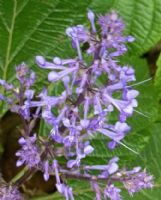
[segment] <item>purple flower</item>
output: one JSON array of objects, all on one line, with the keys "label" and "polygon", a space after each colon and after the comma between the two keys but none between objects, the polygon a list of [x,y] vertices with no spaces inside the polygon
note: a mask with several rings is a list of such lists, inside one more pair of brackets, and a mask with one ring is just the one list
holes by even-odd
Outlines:
[{"label": "purple flower", "polygon": [[104,191],[104,199],[107,200],[107,199],[114,200],[121,200],[122,199],[120,195],[121,190],[113,185],[112,183],[111,185],[107,185]]},{"label": "purple flower", "polygon": [[87,14],[87,16],[91,24],[93,34],[94,33],[96,33],[95,20],[95,15],[90,9]]},{"label": "purple flower", "polygon": [[5,98],[1,93],[0,96],[0,101],[5,100]]},{"label": "purple flower", "polygon": [[129,172],[128,174],[129,178],[128,176],[127,180],[123,181],[123,183],[125,187],[132,196],[133,194],[134,193],[135,193],[143,189],[150,188],[152,188],[154,186],[153,183],[153,176],[149,175],[145,170],[141,172],[136,172],[139,170],[133,170],[133,175],[129,175]]},{"label": "purple flower", "polygon": [[103,128],[99,129],[97,129],[97,131],[108,137],[114,141],[119,143],[120,140],[122,140],[130,129],[130,128],[127,124],[127,123],[117,121],[115,125],[111,127],[110,128],[110,125],[108,129]]},{"label": "purple flower", "polygon": [[65,138],[69,136],[70,137],[74,136],[74,137],[79,134],[79,133],[81,129],[81,127],[76,125],[75,118],[73,115],[73,120],[70,121],[69,119],[65,118],[63,120],[63,125],[67,128],[69,133]]},{"label": "purple flower", "polygon": [[69,36],[72,40],[72,41],[76,43],[76,41],[83,42],[83,43],[87,41],[88,41],[89,37],[89,32],[85,29],[83,25],[78,25],[76,26],[67,28],[66,31],[67,36]]},{"label": "purple flower", "polygon": [[19,108],[17,112],[22,116],[23,116],[23,118],[29,121],[31,116],[29,115],[31,114],[30,111],[30,107],[28,105],[30,101],[26,100],[26,101],[25,105],[21,106],[18,106],[18,108]]},{"label": "purple flower", "polygon": [[29,168],[36,167],[38,166],[41,160],[40,155],[40,151],[36,144],[36,139],[37,141],[36,135],[35,133],[35,135],[30,137],[26,138],[21,137],[19,140],[19,144],[21,145],[21,149],[16,152],[16,156],[19,157],[18,162],[17,160],[16,166],[18,167],[24,164],[26,164]]},{"label": "purple flower", "polygon": [[59,173],[58,164],[57,160],[53,160],[53,162],[52,167],[55,172],[56,180],[56,187],[59,193],[63,195],[66,199],[67,200],[74,200],[72,189],[72,188],[63,183],[62,184],[60,178]]},{"label": "purple flower", "polygon": [[98,170],[102,171],[102,174],[98,176],[101,177],[108,177],[110,175],[116,173],[119,168],[117,163],[119,159],[118,157],[115,157],[111,159],[107,165],[101,165],[85,166],[84,169],[87,170]]},{"label": "purple flower", "polygon": [[88,76],[85,72],[83,76],[82,75],[82,80],[80,81],[80,85],[81,86],[77,87],[76,92],[78,94],[82,93],[84,90],[84,88],[87,88],[85,86],[88,80]]},{"label": "purple flower", "polygon": [[119,69],[119,79],[125,82],[125,81],[128,82],[135,81],[136,80],[135,76],[135,72],[133,68],[132,67],[124,66],[123,67]]},{"label": "purple flower", "polygon": [[74,200],[73,191],[72,193],[72,188],[62,183],[58,183],[60,184],[56,184],[56,187],[59,193],[63,195],[66,199],[67,200]]},{"label": "purple flower", "polygon": [[93,190],[96,194],[96,198],[94,199],[98,200],[102,200],[101,196],[102,196],[101,194],[101,190],[99,186],[97,181],[95,180],[93,180],[92,179],[91,184]]},{"label": "purple flower", "polygon": [[70,168],[75,167],[79,167],[81,163],[81,159],[85,158],[87,155],[91,154],[94,150],[94,148],[88,143],[90,142],[85,142],[87,143],[82,144],[84,143],[80,144],[82,143],[77,144],[80,146],[76,147],[76,150],[75,155],[77,156],[76,159],[69,160],[67,163],[67,167]]},{"label": "purple flower", "polygon": [[49,62],[48,62],[41,56],[37,56],[36,58],[36,62],[41,68],[52,69],[54,70],[50,72],[49,72],[48,76],[48,80],[51,82],[55,82],[60,80],[64,82],[65,88],[67,88],[68,91],[67,92],[71,93],[72,86],[71,84],[71,88],[69,87],[70,81],[70,76],[73,76],[73,81],[72,85],[74,82],[74,77],[77,72],[79,68],[79,62],[75,59],[69,59],[61,60],[60,58],[56,57],[53,59],[53,63]]},{"label": "purple flower", "polygon": [[[28,99],[25,101],[23,106],[21,106],[20,110],[26,118],[29,118],[30,114],[30,108],[33,107],[42,107],[42,118],[48,123],[52,125],[56,125],[55,124],[56,117],[53,114],[51,110],[53,107],[59,104],[62,104],[66,99],[66,92],[64,91],[59,97],[49,96],[47,95],[47,91],[45,88],[40,94],[39,96],[40,100],[38,101],[36,101]],[[29,90],[27,95],[31,97],[32,93],[32,89],[31,91]],[[59,117],[60,119],[60,116]]]},{"label": "purple flower", "polygon": [[16,76],[17,78],[23,86],[25,86],[29,88],[30,87],[34,84],[35,80],[36,76],[35,78],[35,73],[29,70],[29,69],[25,63],[22,63],[22,64],[16,67]]},{"label": "purple flower", "polygon": [[11,84],[8,83],[4,80],[0,79],[0,85],[4,87],[5,89],[6,90],[11,91],[16,88]]},{"label": "purple flower", "polygon": [[72,68],[68,68],[60,72],[57,72],[53,71],[48,74],[48,80],[51,82],[55,82],[62,79],[68,75],[78,69],[76,68],[78,67],[74,67]]},{"label": "purple flower", "polygon": [[40,55],[36,56],[36,62],[39,66],[40,67],[46,69],[60,70],[64,70],[66,69],[65,65],[72,66],[70,65],[74,65],[77,61],[74,59],[60,59],[59,57],[55,57],[53,58],[53,62],[50,62],[46,61],[44,57]]},{"label": "purple flower", "polygon": [[49,179],[49,161],[45,161],[43,166],[44,168],[44,172],[43,176],[45,181],[48,181]]},{"label": "purple flower", "polygon": [[91,145],[87,144],[84,148],[84,154],[86,155],[91,154],[94,150],[94,149]]},{"label": "purple flower", "polygon": [[127,117],[131,116],[133,114],[134,108],[138,106],[137,102],[135,98],[139,93],[134,91],[134,94],[133,92],[129,92],[128,100],[126,97],[126,100],[122,100],[116,99],[111,96],[107,93],[104,93],[102,97],[103,99],[104,104],[109,104],[109,103],[113,105],[113,106],[117,108],[117,109],[120,113],[120,119],[123,123],[125,121]]},{"label": "purple flower", "polygon": [[[82,160],[94,151],[94,147],[89,142],[98,132],[108,137],[109,141],[108,145],[109,149],[113,149],[119,144],[125,145],[121,142],[130,130],[130,126],[126,123],[126,119],[131,116],[138,104],[136,98],[140,93],[136,90],[132,89],[131,81],[135,81],[135,73],[132,67],[126,66],[121,66],[118,57],[127,51],[126,43],[135,40],[132,36],[124,36],[123,32],[125,27],[124,23],[119,17],[117,13],[113,11],[109,14],[104,16],[99,16],[98,23],[99,29],[96,31],[95,18],[95,14],[89,9],[87,16],[91,26],[90,32],[82,25],[73,26],[66,29],[66,34],[71,40],[73,48],[77,51],[77,57],[64,59],[56,56],[49,62],[41,55],[36,56],[36,62],[40,68],[52,70],[48,74],[48,80],[52,85],[59,81],[61,84],[61,94],[57,95],[48,95],[47,89],[43,89],[41,93],[37,94],[31,87],[34,83],[35,79],[35,73],[30,70],[24,62],[16,68],[16,76],[19,81],[20,90],[3,80],[0,80],[0,84],[4,89],[13,93],[13,97],[10,99],[0,94],[0,100],[6,101],[11,106],[11,110],[18,113],[24,120],[25,127],[23,132],[26,137],[21,137],[18,141],[21,147],[16,153],[18,159],[16,163],[17,167],[24,165],[31,169],[41,170],[45,181],[48,181],[50,174],[54,174],[56,179],[55,185],[59,193],[68,200],[74,200],[72,188],[66,184],[64,178],[81,178],[90,182],[93,190],[96,194],[96,199],[101,200],[104,192],[104,199],[121,200],[120,194],[121,190],[113,185],[115,181],[122,183],[131,195],[145,188],[151,188],[153,185],[153,177],[147,174],[146,171],[140,171],[140,167],[136,167],[129,171],[119,169],[118,163],[119,157],[114,157],[105,164],[91,165],[87,165],[88,159],[82,165]],[[32,130],[35,120],[40,116],[51,128],[48,137],[45,138],[45,142],[38,143],[36,135],[29,135]],[[0,189],[0,199],[9,200],[11,199],[20,200],[20,196],[16,188],[12,191],[13,187],[6,187],[5,193]],[[60,165],[57,160],[62,155],[66,160],[66,164]],[[106,187],[102,191],[101,184],[102,180],[107,181]],[[81,51],[87,46],[86,56]],[[34,115],[30,111],[31,108],[37,109]],[[118,116],[114,122],[113,114]],[[37,98],[35,101],[34,94]],[[53,160],[52,164],[49,163]]]},{"label": "purple flower", "polygon": [[85,29],[83,25],[78,25],[74,27],[70,27],[66,29],[66,34],[72,39],[72,43],[73,47],[77,49],[78,56],[81,61],[82,59],[82,55],[80,47],[80,42],[84,43],[85,42],[89,40],[89,34]]},{"label": "purple flower", "polygon": [[54,126],[50,133],[50,137],[55,141],[58,143],[63,143],[63,138],[60,133],[59,131],[58,124],[54,123]]},{"label": "purple flower", "polygon": [[19,192],[18,188],[14,187],[16,186],[9,185],[11,186],[3,185],[1,183],[0,190],[0,199],[3,200],[12,200],[10,199],[15,200],[24,200],[24,199],[20,192]]},{"label": "purple flower", "polygon": [[18,107],[20,108],[16,111],[23,117],[23,118],[29,121],[31,116],[30,107],[30,103],[34,96],[34,92],[36,91],[29,89],[28,89],[24,92],[24,96],[26,99],[24,105]]}]

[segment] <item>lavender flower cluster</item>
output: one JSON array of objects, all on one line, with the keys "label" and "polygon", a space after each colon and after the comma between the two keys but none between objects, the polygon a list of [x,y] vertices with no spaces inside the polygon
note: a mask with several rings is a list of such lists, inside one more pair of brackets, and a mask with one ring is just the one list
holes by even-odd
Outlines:
[{"label": "lavender flower cluster", "polygon": [[[91,189],[95,192],[97,200],[106,199],[117,200],[121,200],[121,190],[116,186],[116,182],[121,182],[126,190],[132,195],[142,189],[153,187],[153,177],[139,167],[136,167],[131,170],[123,169],[119,169],[118,163],[119,157],[112,158],[106,165],[85,165],[81,160],[94,152],[94,147],[90,144],[91,138],[101,134],[107,138],[108,143],[107,148],[111,150],[125,144],[122,141],[129,132],[131,128],[127,123],[127,118],[132,116],[138,104],[136,98],[140,93],[129,85],[135,80],[135,73],[133,68],[128,66],[120,66],[118,58],[127,51],[126,43],[135,41],[132,36],[124,36],[123,32],[126,26],[114,11],[107,15],[98,17],[98,27],[96,30],[95,15],[90,9],[87,16],[91,26],[90,31],[82,25],[73,26],[66,29],[66,34],[70,38],[73,48],[77,54],[76,58],[63,59],[58,57],[54,57],[52,62],[47,61],[43,56],[36,56],[36,63],[40,68],[52,70],[48,74],[48,80],[53,85],[56,81],[63,85],[63,90],[59,96],[49,96],[47,89],[43,89],[41,93],[35,97],[35,91],[32,87],[35,81],[35,73],[29,70],[26,64],[22,64],[16,68],[17,79],[19,80],[19,88],[0,79],[0,85],[13,94],[12,99],[0,94],[0,100],[5,101],[10,105],[11,111],[18,113],[21,117],[23,125],[22,136],[18,141],[21,147],[16,153],[17,159],[17,167],[24,165],[31,170],[41,170],[44,175],[44,180],[48,182],[49,176],[54,174],[56,178],[56,190],[68,200],[74,200],[73,192],[71,187],[67,185],[65,179],[77,179],[89,181],[91,185]],[[37,133],[33,133],[33,129],[34,125],[39,118],[43,119],[52,128],[47,138],[43,138]],[[117,113],[117,119],[115,123],[112,123],[111,116],[112,113]],[[63,156],[66,160],[66,166],[62,165],[58,159]],[[101,181],[105,183],[103,189],[100,185]],[[14,198],[12,192],[12,199],[17,199],[16,194]],[[82,50],[84,46],[87,46],[86,50]],[[1,199],[7,200],[4,195]],[[84,59],[88,56],[88,62]],[[104,77],[105,81],[101,81]],[[34,113],[30,111],[34,109]]]},{"label": "lavender flower cluster", "polygon": [[0,199],[3,200],[12,200],[10,199],[17,200],[24,200],[23,196],[21,194],[16,187],[12,186],[9,186],[1,185],[0,192]]}]

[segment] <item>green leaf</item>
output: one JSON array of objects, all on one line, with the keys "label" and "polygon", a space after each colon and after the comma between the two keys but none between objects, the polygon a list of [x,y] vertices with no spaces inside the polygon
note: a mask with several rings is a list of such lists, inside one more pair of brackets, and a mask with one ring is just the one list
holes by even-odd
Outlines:
[{"label": "green leaf", "polygon": [[[15,66],[25,62],[37,72],[38,82],[41,84],[37,87],[41,87],[47,78],[45,71],[40,69],[39,67],[34,64],[36,55],[43,55],[48,58],[51,58],[55,56],[60,56],[64,57],[68,56],[71,48],[68,41],[67,44],[67,38],[65,35],[65,29],[70,25],[82,23],[86,17],[86,10],[91,0],[84,1],[56,0],[42,0],[38,1],[28,0],[0,0],[0,46],[1,44],[0,53],[0,79],[3,79],[13,83],[15,79]],[[4,93],[1,87],[0,92]]]},{"label": "green leaf", "polygon": [[[13,80],[13,71],[15,66],[24,61],[32,65],[34,63],[34,59],[37,54],[41,54],[47,56],[50,54],[55,55],[61,55],[63,48],[63,44],[66,39],[65,34],[65,28],[71,24],[80,23],[85,17],[86,8],[90,2],[88,1],[82,2],[77,0],[74,2],[67,0],[45,0],[38,1],[28,0],[2,0],[0,4],[0,21],[1,19],[0,28],[0,42],[1,46],[0,53],[0,60],[1,78],[8,80]],[[80,7],[79,14],[75,7]]]},{"label": "green leaf", "polygon": [[161,96],[161,95],[161,53],[157,61],[157,69],[155,75],[155,84],[158,94],[159,99]]},{"label": "green leaf", "polygon": [[[144,199],[147,200],[151,200],[155,199],[156,200],[160,200],[161,198],[161,192],[160,194],[161,186],[161,150],[160,146],[161,136],[160,132],[161,128],[161,123],[155,123],[150,129],[151,133],[151,137],[149,141],[149,143],[144,150],[140,155],[140,158],[138,159],[134,162],[136,165],[140,165],[145,166],[148,172],[154,175],[154,189],[150,190],[144,190],[141,192],[135,195],[133,199],[136,200],[140,200]],[[127,194],[126,197],[128,200]]]}]

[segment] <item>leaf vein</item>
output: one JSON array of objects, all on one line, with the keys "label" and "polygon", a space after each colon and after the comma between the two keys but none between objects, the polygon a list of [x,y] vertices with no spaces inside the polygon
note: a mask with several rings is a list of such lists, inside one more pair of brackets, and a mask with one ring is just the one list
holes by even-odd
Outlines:
[{"label": "leaf vein", "polygon": [[15,52],[12,56],[9,61],[10,64],[12,61],[17,55],[25,45],[31,38],[32,35],[36,32],[38,27],[48,18],[48,16],[54,12],[53,9],[49,12],[49,13],[45,15],[43,19],[36,25],[38,26],[35,26],[35,27],[31,33],[26,37],[26,41],[25,39],[21,46],[20,45],[17,51],[15,51]]},{"label": "leaf vein", "polygon": [[7,72],[9,64],[9,60],[12,44],[13,34],[15,22],[16,17],[17,1],[18,0],[14,0],[13,10],[13,14],[11,22],[11,26],[9,30],[8,44],[7,45],[6,54],[4,68],[3,75],[3,79],[6,80],[7,76]]},{"label": "leaf vein", "polygon": [[26,0],[22,7],[17,11],[16,16],[17,18],[18,16],[24,9],[27,5],[29,1],[30,0]]}]

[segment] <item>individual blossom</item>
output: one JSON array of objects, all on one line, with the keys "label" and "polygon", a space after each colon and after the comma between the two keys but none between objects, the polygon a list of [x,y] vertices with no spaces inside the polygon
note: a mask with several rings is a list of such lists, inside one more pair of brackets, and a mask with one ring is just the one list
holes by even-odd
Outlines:
[{"label": "individual blossom", "polygon": [[[85,158],[87,155],[91,154],[94,150],[94,148],[90,145],[89,141],[86,141],[84,144],[83,142],[78,144],[77,140],[75,144],[76,148],[75,146],[75,154],[73,151],[73,155],[72,156],[76,155],[74,156],[76,156],[76,159],[74,159],[68,160],[67,165],[68,168],[77,167],[79,167],[81,164],[81,159]],[[69,151],[71,154],[70,150]],[[68,155],[70,158],[69,154]]]},{"label": "individual blossom", "polygon": [[4,100],[5,98],[1,93],[0,96],[0,101]]},{"label": "individual blossom", "polygon": [[[34,95],[35,91],[31,89],[27,89],[24,91],[24,95],[25,101],[24,105],[19,105],[19,106],[17,105],[18,110],[17,111],[22,117],[23,115],[23,118],[29,121],[32,116],[32,114],[30,110],[30,107],[27,105],[30,105],[30,103],[34,97]],[[13,107],[12,109],[14,109]]]},{"label": "individual blossom", "polygon": [[50,165],[49,167],[49,161],[47,159],[44,163],[43,168],[44,166],[44,172],[43,176],[45,181],[48,181],[49,179],[49,169]]},{"label": "individual blossom", "polygon": [[93,34],[94,33],[96,33],[95,20],[95,14],[91,11],[93,10],[89,10],[87,14],[87,16],[91,24]]},{"label": "individual blossom", "polygon": [[112,184],[109,185],[108,184],[104,190],[104,199],[107,200],[107,199],[114,200],[122,200],[120,193],[122,191],[120,189],[116,187]]},{"label": "individual blossom", "polygon": [[98,200],[101,200],[102,199],[101,190],[97,181],[96,180],[92,180],[91,183],[92,188],[93,190],[96,194],[96,198],[94,199]]},{"label": "individual blossom", "polygon": [[47,69],[53,69],[51,70],[53,71],[49,72],[48,77],[49,82],[55,82],[60,80],[64,80],[64,78],[65,78],[73,73],[76,73],[78,71],[79,67],[79,61],[78,63],[77,59],[61,59],[57,57],[53,58],[53,62],[48,62],[41,56],[36,56],[36,62],[39,66],[39,67]]},{"label": "individual blossom", "polygon": [[119,168],[118,164],[117,163],[119,159],[118,157],[115,157],[113,158],[109,161],[107,165],[94,165],[88,166],[88,165],[83,168],[86,170],[97,170],[101,172],[98,177],[101,178],[108,178],[109,176],[110,175],[111,175],[117,172]]},{"label": "individual blossom", "polygon": [[66,199],[67,200],[74,200],[73,191],[72,193],[72,188],[62,183],[58,184],[56,184],[56,187],[59,193],[63,195]]},{"label": "individual blossom", "polygon": [[131,96],[129,97],[124,100],[125,99],[118,99],[114,98],[110,95],[107,93],[103,93],[102,99],[103,97],[103,102],[106,104],[110,104],[114,106],[120,113],[120,115],[124,116],[125,120],[123,121],[125,121],[127,117],[131,116],[133,114],[134,108],[138,106],[137,102],[135,98],[140,93],[133,91],[129,91],[128,94],[129,92]]},{"label": "individual blossom", "polygon": [[5,89],[5,90],[9,91],[13,91],[13,89],[15,89],[14,85],[8,83],[4,80],[0,79],[0,85],[4,87]]},{"label": "individual blossom", "polygon": [[81,61],[82,59],[82,55],[80,47],[80,44],[81,42],[84,43],[87,41],[88,41],[89,37],[89,33],[88,32],[84,27],[83,25],[78,25],[74,27],[70,27],[66,29],[66,33],[72,40],[72,46],[77,49],[78,56]]},{"label": "individual blossom", "polygon": [[[114,142],[110,143],[112,142],[109,143],[109,148],[113,149],[116,145],[117,144],[121,143],[120,142],[125,136],[130,129],[130,126],[126,125],[128,124],[123,122],[117,121],[115,125],[108,125],[106,129],[106,126],[104,129],[103,127],[99,129],[97,129],[97,131],[104,135],[108,137]],[[112,143],[112,147],[111,145]]]}]

